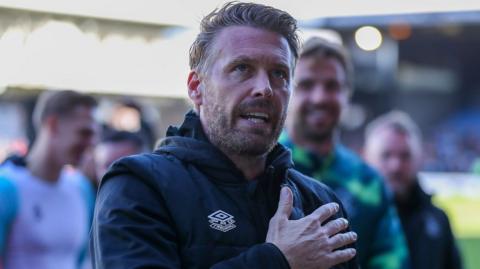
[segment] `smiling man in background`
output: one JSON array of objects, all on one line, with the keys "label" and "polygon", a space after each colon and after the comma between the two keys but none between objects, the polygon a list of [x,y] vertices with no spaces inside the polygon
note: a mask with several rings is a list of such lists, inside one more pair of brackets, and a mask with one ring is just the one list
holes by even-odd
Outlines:
[{"label": "smiling man in background", "polygon": [[380,176],[355,154],[340,144],[335,135],[342,111],[345,110],[353,89],[351,63],[343,48],[320,38],[311,38],[303,45],[295,71],[295,87],[290,106],[285,132],[279,140],[291,150],[295,168],[332,188],[344,205],[351,221],[351,229],[357,233],[359,237],[357,243],[359,261],[362,269],[393,269],[408,268],[408,252],[399,220],[391,199]]}]

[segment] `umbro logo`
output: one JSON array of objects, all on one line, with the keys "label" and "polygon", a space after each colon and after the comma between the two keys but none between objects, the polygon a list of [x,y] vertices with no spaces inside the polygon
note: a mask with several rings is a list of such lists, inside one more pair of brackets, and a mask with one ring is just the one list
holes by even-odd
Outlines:
[{"label": "umbro logo", "polygon": [[218,210],[208,216],[210,225],[211,228],[224,232],[226,232],[235,228],[236,228],[235,221],[233,216],[221,210]]}]

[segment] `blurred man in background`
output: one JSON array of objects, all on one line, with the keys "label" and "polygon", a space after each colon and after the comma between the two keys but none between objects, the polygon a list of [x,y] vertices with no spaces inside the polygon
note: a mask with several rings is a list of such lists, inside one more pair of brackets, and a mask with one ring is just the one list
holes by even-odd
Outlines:
[{"label": "blurred man in background", "polygon": [[460,256],[447,217],[444,212],[432,204],[431,197],[424,192],[418,182],[417,174],[421,164],[421,153],[422,149],[421,136],[419,129],[410,117],[402,112],[394,111],[379,117],[368,125],[366,132],[365,156],[368,162],[381,172],[384,176],[386,181],[395,194],[395,200],[403,227],[406,233],[413,269],[462,269]]},{"label": "blurred man in background", "polygon": [[143,140],[139,134],[125,131],[110,131],[102,138],[98,145],[96,145],[94,152],[94,156],[97,178],[101,179],[113,162],[123,157],[142,153],[147,151],[147,142]]},{"label": "blurred man in background", "polygon": [[74,269],[79,267],[86,253],[88,233],[90,227],[94,193],[87,181],[69,175],[64,169],[66,165],[78,165],[86,149],[92,146],[97,127],[93,115],[97,102],[93,97],[71,91],[44,92],[38,100],[33,117],[37,135],[30,151],[24,159],[14,157],[0,167],[0,253],[4,269]]},{"label": "blurred man in background", "polygon": [[295,87],[289,109],[285,133],[281,136],[280,141],[292,150],[292,155],[296,169],[326,184],[334,190],[344,205],[351,221],[351,228],[359,235],[357,243],[359,260],[362,269],[396,269],[408,267],[408,253],[406,244],[399,220],[391,198],[387,193],[384,183],[378,174],[361,160],[356,154],[339,144],[335,135],[335,131],[339,123],[341,113],[347,105],[353,89],[351,64],[343,48],[320,38],[313,38],[306,41],[302,49],[295,71]]},{"label": "blurred man in background", "polygon": [[[101,179],[111,164],[120,158],[141,153],[146,151],[146,143],[142,136],[137,133],[129,132],[125,131],[109,130],[106,132],[102,132],[100,141],[95,145],[86,151],[79,166],[74,169],[68,169],[67,173],[69,177],[80,177],[75,180],[81,180],[90,182],[95,194]],[[92,268],[91,257],[88,252],[82,269],[88,269]]]},{"label": "blurred man in background", "polygon": [[100,135],[100,141],[95,145],[87,150],[86,150],[82,159],[78,166],[68,171],[71,172],[71,176],[75,176],[82,177],[91,183],[93,189],[97,190],[99,184],[101,179],[112,163],[120,158],[145,152],[147,151],[146,142],[139,134],[126,131],[109,130]]}]

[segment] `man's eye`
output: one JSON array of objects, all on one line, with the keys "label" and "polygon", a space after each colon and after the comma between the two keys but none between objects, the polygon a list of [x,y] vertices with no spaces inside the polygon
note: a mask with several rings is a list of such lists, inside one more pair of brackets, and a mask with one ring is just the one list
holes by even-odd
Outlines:
[{"label": "man's eye", "polygon": [[283,79],[287,79],[287,73],[285,71],[278,69],[279,70],[274,70],[272,73],[274,77]]},{"label": "man's eye", "polygon": [[314,84],[314,82],[310,80],[304,80],[297,83],[297,88],[301,90],[309,90],[313,88]]},{"label": "man's eye", "polygon": [[234,67],[234,71],[244,72],[248,71],[248,65],[246,64],[239,64]]},{"label": "man's eye", "polygon": [[330,91],[336,91],[340,90],[341,86],[341,85],[338,81],[334,80],[328,80],[325,84],[325,88]]}]

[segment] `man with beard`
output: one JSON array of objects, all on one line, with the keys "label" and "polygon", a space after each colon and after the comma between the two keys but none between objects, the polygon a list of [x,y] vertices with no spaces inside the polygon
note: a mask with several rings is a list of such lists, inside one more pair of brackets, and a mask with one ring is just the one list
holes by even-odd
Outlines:
[{"label": "man with beard", "polygon": [[181,127],[170,127],[165,138],[154,153],[125,158],[115,163],[103,178],[98,195],[92,233],[92,250],[96,268],[303,268],[356,268],[354,243],[356,234],[347,230],[348,223],[339,202],[328,188],[293,170],[289,151],[276,142],[283,126],[291,89],[291,77],[297,54],[296,21],[287,13],[271,7],[250,3],[229,3],[202,19],[201,30],[190,50],[191,71],[188,77],[188,93],[194,105],[194,111],[188,112]]},{"label": "man with beard", "polygon": [[393,111],[378,118],[370,123],[366,130],[365,156],[368,162],[383,174],[388,185],[392,190],[395,196],[395,200],[408,243],[413,269],[462,269],[460,256],[450,226],[448,218],[443,211],[432,204],[431,197],[424,192],[420,186],[416,175],[421,163],[421,137],[420,130],[408,115],[399,111]]},{"label": "man with beard", "polygon": [[295,71],[295,87],[290,106],[285,132],[281,135],[280,142],[291,149],[295,168],[332,188],[344,205],[351,221],[351,229],[358,234],[357,246],[359,263],[362,269],[398,269],[408,267],[408,253],[402,230],[394,207],[381,178],[355,154],[338,143],[335,133],[342,111],[347,104],[352,91],[352,76],[351,65],[343,48],[320,38],[313,38],[306,41],[301,51]]}]

